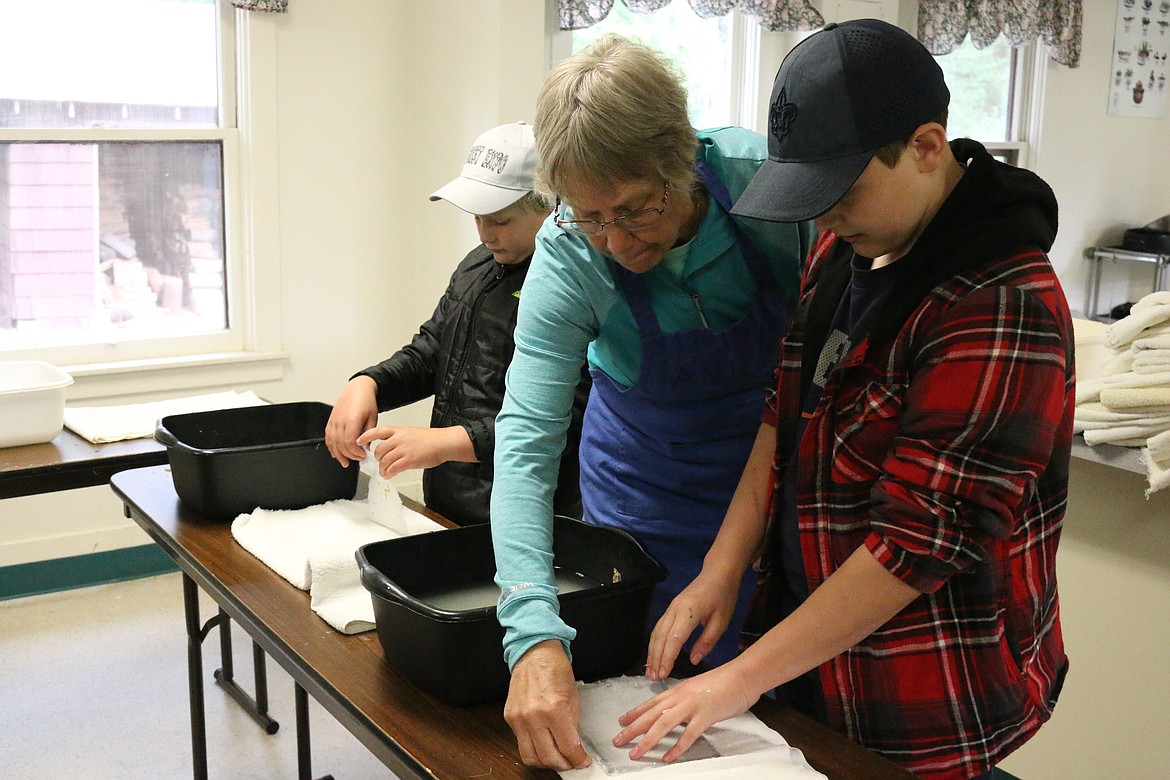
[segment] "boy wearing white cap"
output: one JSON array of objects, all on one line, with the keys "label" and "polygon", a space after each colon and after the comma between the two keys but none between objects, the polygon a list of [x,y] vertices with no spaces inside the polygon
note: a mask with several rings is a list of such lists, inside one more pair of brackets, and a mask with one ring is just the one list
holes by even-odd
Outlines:
[{"label": "boy wearing white cap", "polygon": [[[445,200],[473,215],[481,242],[457,267],[431,318],[421,326],[411,342],[385,361],[360,371],[349,380],[335,404],[326,429],[326,443],[332,455],[343,464],[364,458],[364,447],[380,439],[374,451],[383,477],[390,478],[408,469],[424,468],[423,484],[425,504],[459,525],[489,521],[496,417],[504,396],[504,378],[514,350],[513,334],[521,290],[535,246],[535,235],[550,211],[549,204],[532,190],[537,158],[532,127],[520,122],[495,127],[479,136],[468,153],[459,176],[432,194],[430,200]],[[577,396],[556,494],[557,513],[581,517],[577,447],[589,382],[584,375]],[[378,413],[430,397],[435,396],[430,427],[377,426]]]},{"label": "boy wearing white cap", "polygon": [[775,221],[815,218],[821,234],[805,267],[795,318],[782,344],[776,385],[758,444],[698,579],[674,601],[651,638],[648,674],[656,679],[668,674],[679,647],[671,638],[720,607],[708,595],[743,572],[763,545],[766,576],[761,596],[768,630],[738,658],[649,701],[622,717],[618,746],[645,735],[632,751],[637,759],[681,722],[687,728],[664,758],[674,761],[709,724],[742,712],[767,691],[924,778],[989,778],[996,764],[1031,737],[1051,715],[1068,667],[1061,636],[1055,560],[1065,510],[1075,393],[1072,327],[1066,300],[1047,255],[1057,230],[1057,202],[1050,188],[1033,173],[998,162],[974,140],[947,141],[945,126],[949,92],[936,61],[910,34],[876,19],[830,25],[792,49],[776,77],[769,109],[769,155],[732,212]]}]

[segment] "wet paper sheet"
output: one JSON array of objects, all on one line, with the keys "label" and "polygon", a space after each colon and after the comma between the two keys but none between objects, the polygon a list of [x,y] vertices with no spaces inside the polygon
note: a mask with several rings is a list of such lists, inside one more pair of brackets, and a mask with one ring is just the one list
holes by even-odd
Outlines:
[{"label": "wet paper sheet", "polygon": [[678,761],[668,765],[660,760],[681,733],[680,726],[643,758],[636,761],[629,759],[630,746],[615,749],[611,740],[620,729],[618,717],[638,704],[676,684],[677,680],[653,682],[640,677],[619,677],[579,686],[581,695],[580,729],[583,743],[593,760],[591,767],[559,773],[566,780],[595,780],[637,774],[628,780],[654,780],[670,778],[713,778],[717,780],[756,780],[761,777],[798,780],[824,779],[824,775],[812,769],[800,751],[788,745],[782,736],[748,713],[712,726]]}]

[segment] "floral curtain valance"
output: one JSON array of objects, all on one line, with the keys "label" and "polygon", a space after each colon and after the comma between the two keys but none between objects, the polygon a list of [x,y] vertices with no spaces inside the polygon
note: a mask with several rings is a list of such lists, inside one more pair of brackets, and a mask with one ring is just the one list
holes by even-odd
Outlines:
[{"label": "floral curtain valance", "polygon": [[[824,25],[823,16],[806,0],[687,0],[698,17],[707,18],[722,16],[736,9],[769,31],[786,31],[818,29]],[[587,28],[601,21],[608,15],[616,0],[558,0],[560,30],[575,30]],[[634,13],[651,13],[668,5],[672,0],[621,0]]]},{"label": "floral curtain valance", "polygon": [[969,33],[975,46],[981,48],[989,45],[1002,33],[1013,46],[1021,46],[1040,39],[1047,46],[1051,59],[1070,68],[1079,66],[1082,36],[1082,0],[920,0],[918,19],[918,38],[934,55],[946,54],[958,47]]},{"label": "floral curtain valance", "polygon": [[[1070,68],[1079,65],[1082,35],[1082,0],[919,0],[918,38],[935,55],[950,53],[970,34],[977,49],[989,45],[1002,33],[1013,46],[1022,46],[1038,39],[1045,43],[1053,60]],[[687,0],[697,15],[703,18],[722,16],[736,9],[769,31],[817,30],[825,25],[823,17],[807,0]],[[584,29],[604,20],[618,0],[558,0],[559,26],[562,30]],[[621,0],[634,13],[651,13],[668,5],[673,0]]]},{"label": "floral curtain valance", "polygon": [[280,13],[287,12],[287,8],[288,0],[228,0],[233,6],[242,10],[250,11]]}]

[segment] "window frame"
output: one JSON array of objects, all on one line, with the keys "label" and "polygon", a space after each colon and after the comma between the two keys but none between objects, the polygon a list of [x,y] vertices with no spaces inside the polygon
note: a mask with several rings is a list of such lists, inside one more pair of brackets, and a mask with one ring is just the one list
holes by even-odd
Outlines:
[{"label": "window frame", "polygon": [[1046,48],[1037,41],[1014,49],[1013,68],[1011,91],[1011,126],[1009,130],[1012,140],[1004,142],[987,142],[983,145],[990,151],[1013,165],[1035,171],[1038,164],[1041,130],[1042,104],[1046,81],[1048,58]]},{"label": "window frame", "polygon": [[[279,243],[277,216],[278,189],[275,144],[255,142],[259,137],[276,137],[276,43],[274,22],[263,14],[250,14],[218,2],[220,128],[210,129],[0,129],[0,141],[89,142],[133,141],[216,141],[221,144],[224,207],[225,279],[227,284],[228,330],[219,333],[99,344],[0,350],[0,360],[35,359],[50,361],[68,371],[76,380],[67,396],[73,400],[233,385],[281,378],[287,354],[280,350]],[[264,202],[264,210],[252,207]]]}]

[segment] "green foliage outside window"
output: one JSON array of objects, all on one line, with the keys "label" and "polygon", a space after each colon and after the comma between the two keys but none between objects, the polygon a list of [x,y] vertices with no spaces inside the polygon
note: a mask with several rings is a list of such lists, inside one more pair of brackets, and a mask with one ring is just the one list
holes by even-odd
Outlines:
[{"label": "green foliage outside window", "polygon": [[699,18],[687,2],[674,2],[650,14],[634,14],[621,2],[615,2],[611,11],[603,21],[586,29],[573,32],[573,50],[578,51],[603,34],[614,32],[637,39],[662,52],[676,63],[682,72],[689,95],[689,114],[693,125],[699,129],[727,125],[730,117],[729,73],[730,65],[730,16],[707,19]]},{"label": "green foliage outside window", "polygon": [[969,37],[953,52],[936,58],[943,70],[952,96],[948,124],[948,136],[952,138],[967,137],[986,143],[1010,141],[1009,129],[1011,120],[1012,47],[1001,35],[991,46],[981,50],[974,47]]}]

